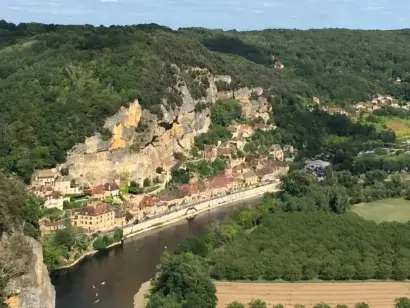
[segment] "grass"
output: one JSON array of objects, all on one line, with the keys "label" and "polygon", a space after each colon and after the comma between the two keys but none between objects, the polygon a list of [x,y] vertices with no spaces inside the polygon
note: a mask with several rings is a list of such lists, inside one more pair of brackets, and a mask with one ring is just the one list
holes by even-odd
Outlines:
[{"label": "grass", "polygon": [[352,211],[362,217],[368,220],[373,220],[379,223],[385,221],[390,221],[405,222],[410,221],[410,201],[406,200],[402,198],[392,198],[390,199],[385,199],[372,202],[368,203],[364,203],[356,205],[352,208]]}]

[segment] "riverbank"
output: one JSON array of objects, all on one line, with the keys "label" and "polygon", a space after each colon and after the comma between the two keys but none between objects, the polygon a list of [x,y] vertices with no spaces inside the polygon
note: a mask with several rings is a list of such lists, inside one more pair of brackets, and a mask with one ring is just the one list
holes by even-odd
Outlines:
[{"label": "riverbank", "polygon": [[[74,266],[84,259],[89,256],[92,256],[98,252],[100,250],[92,250],[87,252],[82,255],[77,259],[71,263],[57,268],[53,271],[63,270],[61,269],[66,269],[70,268]],[[109,249],[111,248],[122,244],[122,241],[111,244],[104,249]]]},{"label": "riverbank", "polygon": [[127,238],[171,224],[184,219],[188,219],[195,215],[220,207],[239,202],[263,196],[267,192],[276,192],[280,191],[279,187],[280,183],[276,182],[244,190],[237,191],[230,194],[221,196],[214,198],[184,205],[183,208],[160,217],[148,220],[133,226],[123,228],[125,237]]},{"label": "riverbank", "polygon": [[[188,213],[189,208],[194,209],[194,216],[220,207],[229,205],[238,202],[260,197],[265,193],[278,191],[276,183],[249,189],[231,194],[232,195],[225,195],[209,200],[205,200],[200,203],[187,204],[185,208],[175,213],[171,213],[162,217],[159,219],[153,219],[131,227],[123,228],[124,232],[124,240],[128,239],[146,232],[152,231],[188,218],[192,218],[192,212]],[[71,268],[87,257],[96,254],[98,250],[93,250],[87,252],[71,263],[57,268],[56,271],[58,270]],[[121,241],[107,246],[108,249],[121,244]],[[177,214],[182,211],[185,211],[185,214]]]},{"label": "riverbank", "polygon": [[146,294],[148,294],[151,286],[151,282],[150,280],[141,284],[141,286],[139,290],[135,295],[134,298],[134,308],[145,308],[147,303],[147,299],[145,297]]}]

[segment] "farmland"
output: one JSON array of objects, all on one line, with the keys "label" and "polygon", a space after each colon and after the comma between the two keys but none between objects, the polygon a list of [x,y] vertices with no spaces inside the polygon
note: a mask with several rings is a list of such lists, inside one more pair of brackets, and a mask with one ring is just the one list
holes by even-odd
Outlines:
[{"label": "farmland", "polygon": [[281,303],[286,308],[293,308],[295,304],[299,304],[306,305],[306,308],[311,308],[316,304],[322,302],[326,303],[333,307],[339,304],[344,304],[351,308],[356,303],[361,302],[365,302],[369,304],[370,308],[390,308],[394,307],[394,300],[399,297],[410,296],[410,283],[402,282],[378,282],[324,283],[245,283],[223,282],[215,282],[218,300],[217,308],[225,308],[230,302],[237,301],[244,304],[249,302],[253,299],[260,299],[266,302],[268,307],[272,307],[272,305]]},{"label": "farmland", "polygon": [[406,222],[410,220],[410,201],[406,200],[402,198],[390,198],[372,202],[355,205],[352,209],[352,211],[364,218],[369,220],[373,220],[377,222],[390,221]]}]

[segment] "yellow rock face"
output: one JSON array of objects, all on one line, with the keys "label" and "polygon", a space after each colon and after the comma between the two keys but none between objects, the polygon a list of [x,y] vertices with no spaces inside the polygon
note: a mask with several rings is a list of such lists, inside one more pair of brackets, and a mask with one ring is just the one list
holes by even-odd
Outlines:
[{"label": "yellow rock face", "polygon": [[[109,150],[121,149],[127,147],[127,142],[123,136],[123,130],[125,126],[126,128],[133,127],[137,127],[140,121],[142,113],[142,109],[139,104],[138,100],[135,100],[126,111],[126,117],[124,121],[114,126],[112,130],[112,142]],[[129,143],[132,144],[132,139]]]},{"label": "yellow rock face", "polygon": [[113,127],[112,136],[113,134],[112,141],[110,148],[112,150],[121,148],[125,148],[126,144],[126,142],[123,138],[123,124],[121,123],[116,125]]},{"label": "yellow rock face", "polygon": [[128,110],[127,111],[127,117],[125,121],[124,122],[124,126],[127,127],[137,127],[141,118],[142,113],[142,109],[138,101],[139,100],[135,100],[130,106]]},{"label": "yellow rock face", "polygon": [[9,298],[5,301],[5,305],[6,304],[11,308],[19,308],[19,301],[18,296],[13,296]]}]

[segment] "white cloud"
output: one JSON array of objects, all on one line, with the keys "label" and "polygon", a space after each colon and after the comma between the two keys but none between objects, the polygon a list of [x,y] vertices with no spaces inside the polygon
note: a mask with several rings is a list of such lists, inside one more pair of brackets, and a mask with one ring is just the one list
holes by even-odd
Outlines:
[{"label": "white cloud", "polygon": [[263,12],[263,11],[256,9],[251,10],[255,13],[260,14],[264,13]]},{"label": "white cloud", "polygon": [[115,3],[119,2],[119,0],[100,0],[101,3]]}]

